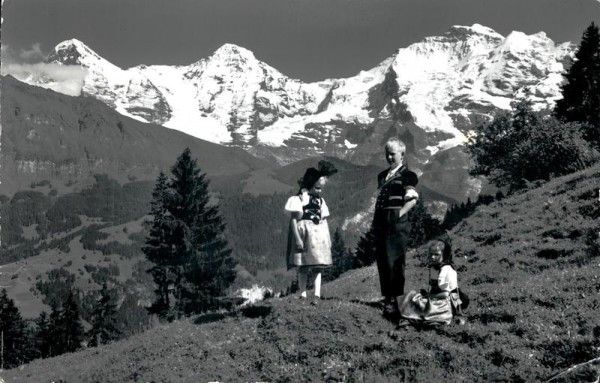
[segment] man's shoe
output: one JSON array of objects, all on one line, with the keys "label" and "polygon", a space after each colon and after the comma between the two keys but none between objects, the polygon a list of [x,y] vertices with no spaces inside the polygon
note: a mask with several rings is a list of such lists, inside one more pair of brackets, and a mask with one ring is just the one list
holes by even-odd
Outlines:
[{"label": "man's shoe", "polygon": [[384,305],[383,312],[383,317],[386,319],[394,322],[399,320],[400,314],[397,306],[392,303],[388,303]]}]

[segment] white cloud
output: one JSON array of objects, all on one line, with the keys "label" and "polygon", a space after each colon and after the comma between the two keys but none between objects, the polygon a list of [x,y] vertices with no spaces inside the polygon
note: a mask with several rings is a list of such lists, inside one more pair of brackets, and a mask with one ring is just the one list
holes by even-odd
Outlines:
[{"label": "white cloud", "polygon": [[30,49],[22,49],[18,51],[5,44],[1,45],[1,75],[10,75],[21,81],[32,85],[54,90],[54,91],[73,96],[80,96],[87,70],[80,66],[68,66],[52,63],[51,64],[42,62],[47,56],[42,52],[40,43],[33,43]]},{"label": "white cloud", "polygon": [[18,60],[14,57],[14,53],[12,49],[9,45],[5,44],[1,44],[0,48],[1,54],[1,59],[2,65],[6,65],[8,63],[12,63],[17,61]]},{"label": "white cloud", "polygon": [[21,50],[19,57],[24,61],[29,63],[33,63],[42,61],[47,57],[41,50],[41,43],[34,43],[31,48],[32,49],[26,50]]},{"label": "white cloud", "polygon": [[2,44],[1,49],[2,56],[1,58],[2,64],[21,63],[27,63],[32,64],[41,62],[46,59],[46,55],[41,49],[41,43],[33,43],[29,49],[23,49],[17,50],[6,44]]},{"label": "white cloud", "polygon": [[73,96],[80,96],[87,70],[80,66],[65,66],[58,64],[37,63],[33,64],[8,63],[2,65],[2,75],[11,75],[17,79],[26,83],[50,89],[65,94]]}]

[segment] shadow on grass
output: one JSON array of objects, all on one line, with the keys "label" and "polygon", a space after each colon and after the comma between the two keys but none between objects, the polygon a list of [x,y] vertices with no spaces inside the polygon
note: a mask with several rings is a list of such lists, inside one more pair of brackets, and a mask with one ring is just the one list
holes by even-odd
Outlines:
[{"label": "shadow on grass", "polygon": [[366,301],[354,299],[355,300],[350,300],[351,303],[359,304],[378,309],[382,310],[384,306],[383,299],[378,300],[374,301]]},{"label": "shadow on grass", "polygon": [[226,312],[228,313],[212,313],[202,314],[197,317],[194,321],[194,324],[200,325],[203,324],[216,322],[225,319],[225,318],[235,316],[235,314],[230,312]]},{"label": "shadow on grass", "polygon": [[251,305],[249,306],[242,307],[226,312],[220,312],[201,314],[194,320],[194,324],[199,325],[216,322],[220,321],[226,318],[241,316],[252,319],[259,318],[263,318],[270,314],[272,310],[272,307],[267,305]]},{"label": "shadow on grass", "polygon": [[254,319],[255,318],[263,318],[270,314],[272,310],[272,306],[262,305],[253,305],[251,306],[247,306],[240,309],[241,314],[245,317]]}]

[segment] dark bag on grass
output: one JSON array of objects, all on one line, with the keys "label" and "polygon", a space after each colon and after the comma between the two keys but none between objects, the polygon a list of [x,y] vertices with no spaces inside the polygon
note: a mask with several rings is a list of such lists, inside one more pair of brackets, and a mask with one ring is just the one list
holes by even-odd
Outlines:
[{"label": "dark bag on grass", "polygon": [[467,309],[468,305],[469,307],[470,300],[467,294],[461,289],[456,288],[458,289],[459,297],[461,302],[460,309],[463,310]]}]

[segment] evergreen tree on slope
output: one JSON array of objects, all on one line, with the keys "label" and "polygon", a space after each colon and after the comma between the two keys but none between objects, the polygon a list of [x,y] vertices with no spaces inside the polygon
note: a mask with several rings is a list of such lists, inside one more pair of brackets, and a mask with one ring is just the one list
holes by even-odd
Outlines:
[{"label": "evergreen tree on slope", "polygon": [[26,349],[26,324],[14,302],[7,294],[6,289],[0,290],[0,335],[2,338],[2,344],[3,348],[0,352],[2,356],[0,363],[2,368],[8,368],[15,367],[29,360],[29,356]]},{"label": "evergreen tree on slope", "polygon": [[106,344],[119,338],[120,332],[116,324],[117,306],[115,300],[111,295],[105,282],[100,292],[100,297],[93,308],[92,317],[92,327],[88,334],[90,339],[89,344],[91,346],[97,346],[101,344]]},{"label": "evergreen tree on slope", "polygon": [[50,324],[50,319],[45,311],[42,311],[39,316],[36,320],[37,330],[35,337],[36,337],[38,351],[41,358],[45,358],[49,357],[54,339],[52,339],[51,329]]},{"label": "evergreen tree on slope", "polygon": [[492,121],[477,127],[478,133],[470,138],[465,148],[475,165],[469,171],[471,175],[483,175],[498,186],[509,186],[511,191],[520,189],[535,181],[546,181],[553,177],[570,173],[584,168],[595,161],[597,154],[592,148],[590,144],[581,138],[581,125],[577,123],[564,123],[551,116],[543,116],[533,110],[531,101],[520,100],[510,112],[499,112]]},{"label": "evergreen tree on slope", "polygon": [[564,76],[566,81],[562,86],[563,99],[557,101],[554,112],[557,118],[569,122],[579,122],[585,124],[585,135],[588,140],[593,141],[600,147],[600,32],[598,26],[593,23],[585,30],[580,44],[575,56],[575,61]]},{"label": "evergreen tree on slope", "polygon": [[218,307],[221,297],[235,278],[234,261],[223,234],[225,228],[216,205],[210,203],[207,176],[200,171],[188,148],[179,156],[171,170],[173,178],[167,179],[163,173],[158,177],[153,196],[152,209],[153,223],[143,251],[148,259],[155,264],[151,272],[158,287],[157,298],[152,307],[152,311],[164,319],[171,320],[187,315],[200,312]]},{"label": "evergreen tree on slope", "polygon": [[331,251],[332,253],[332,264],[331,268],[328,268],[325,274],[325,280],[330,281],[335,279],[345,272],[353,268],[353,263],[352,254],[346,247],[341,230],[338,226],[333,235]]},{"label": "evergreen tree on slope", "polygon": [[357,244],[355,250],[355,260],[354,268],[366,267],[372,264],[376,261],[375,254],[375,240],[374,227],[371,225],[368,231],[362,235]]},{"label": "evergreen tree on slope", "polygon": [[63,343],[64,347],[63,352],[73,352],[79,349],[84,337],[84,329],[81,323],[79,308],[73,290],[71,290],[62,306],[61,318],[61,326],[63,338]]},{"label": "evergreen tree on slope", "polygon": [[48,336],[51,341],[48,348],[48,357],[59,355],[63,353],[65,348],[64,343],[64,334],[62,323],[62,312],[60,308],[57,304],[51,304],[51,311],[49,315]]}]

